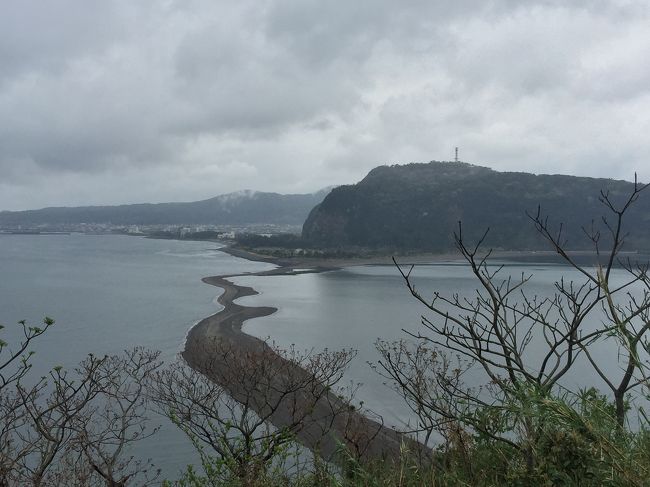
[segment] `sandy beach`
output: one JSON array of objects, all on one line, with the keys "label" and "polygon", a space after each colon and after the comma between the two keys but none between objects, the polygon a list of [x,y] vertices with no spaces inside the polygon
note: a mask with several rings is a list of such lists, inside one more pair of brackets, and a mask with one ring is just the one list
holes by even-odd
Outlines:
[{"label": "sandy beach", "polygon": [[[275,312],[277,308],[244,306],[234,303],[237,298],[258,294],[253,288],[236,285],[228,279],[237,275],[205,277],[204,282],[225,290],[217,300],[225,308],[219,312],[202,320],[189,331],[182,356],[191,367],[203,373],[223,387],[233,399],[250,402],[250,390],[245,390],[231,364],[219,360],[221,355],[220,349],[224,346],[237,357],[255,357],[272,355],[271,363],[277,375],[274,379],[281,383],[286,376],[296,377],[307,373],[274,352],[264,341],[242,332],[242,324],[249,319],[266,316]],[[324,459],[333,459],[341,443],[345,444],[359,452],[363,459],[377,459],[398,458],[402,442],[408,443],[411,449],[422,450],[423,447],[409,438],[354,410],[333,393],[320,391],[322,395],[310,409],[305,418],[305,427],[296,432],[297,440],[306,447],[317,451]],[[302,391],[282,397],[283,406],[274,411],[271,417],[272,422],[278,429],[290,425],[296,413],[296,404],[306,400],[298,396],[306,392]],[[259,273],[242,275],[288,275],[309,272],[322,272],[339,266],[310,265],[309,270],[285,266]],[[268,404],[268,398],[258,397],[252,403]]]}]

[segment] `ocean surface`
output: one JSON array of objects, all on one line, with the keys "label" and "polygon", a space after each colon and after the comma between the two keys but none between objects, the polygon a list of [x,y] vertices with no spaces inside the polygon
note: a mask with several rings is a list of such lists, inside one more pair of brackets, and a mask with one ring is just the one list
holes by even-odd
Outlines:
[{"label": "ocean surface", "polygon": [[[204,317],[219,310],[216,300],[221,290],[201,282],[202,276],[261,271],[274,266],[238,259],[218,251],[215,243],[159,240],[122,236],[73,235],[44,236],[26,235],[0,235],[0,323],[8,327],[2,338],[11,340],[19,330],[14,323],[22,319],[36,325],[47,315],[56,319],[56,325],[36,344],[35,369],[44,371],[56,365],[72,367],[91,352],[97,355],[117,352],[138,345],[160,350],[165,361],[174,360],[190,327]],[[403,426],[410,418],[401,400],[371,368],[380,359],[374,345],[377,339],[397,340],[422,331],[421,314],[432,317],[410,294],[396,268],[392,266],[363,266],[324,273],[289,276],[249,276],[234,278],[235,283],[254,287],[261,295],[239,299],[240,304],[276,306],[280,310],[271,316],[251,320],[244,325],[244,331],[283,346],[312,350],[352,348],[359,352],[345,380],[351,387],[359,386],[355,400],[381,415],[388,425]],[[192,447],[177,429],[160,418],[155,418],[163,427],[160,433],[133,453],[150,458],[168,478],[174,478],[183,466],[196,460]],[[454,262],[418,266],[413,273],[415,285],[425,297],[436,291],[470,296],[475,292],[476,284],[467,267]],[[504,276],[535,275],[526,288],[529,295],[549,296],[554,293],[554,282],[561,278],[578,280],[580,276],[568,267],[529,262],[524,264],[505,263]],[[582,362],[565,382],[572,388],[603,385]],[[596,352],[612,373],[619,369],[614,349],[602,347]],[[615,280],[623,277],[617,271]]]},{"label": "ocean surface", "polygon": [[[125,236],[72,235],[0,235],[0,324],[6,325],[1,337],[6,341],[16,342],[20,329],[16,323],[23,318],[33,325],[40,325],[45,315],[56,319],[55,325],[34,344],[33,371],[41,375],[58,364],[71,369],[89,353],[100,355],[117,353],[137,345],[161,351],[161,359],[172,361],[181,349],[187,330],[197,322],[222,308],[215,302],[220,290],[201,282],[202,277],[215,274],[260,271],[274,266],[234,258],[215,249],[219,246],[215,243],[149,239]],[[158,434],[140,444],[133,454],[152,460],[168,478],[176,478],[179,470],[196,459],[193,448],[182,432],[164,418],[154,417],[152,424],[163,426]]]},{"label": "ocean surface", "polygon": [[[434,314],[410,294],[398,269],[393,266],[360,266],[319,274],[306,274],[294,276],[237,277],[235,283],[252,286],[260,292],[260,296],[241,298],[241,304],[279,306],[278,313],[250,321],[242,328],[248,333],[274,342],[284,348],[294,345],[299,349],[350,348],[358,350],[358,354],[346,378],[352,385],[360,385],[355,396],[364,406],[381,415],[389,426],[405,427],[415,419],[405,408],[402,400],[373,368],[381,360],[375,346],[377,340],[391,341],[413,339],[410,335],[432,335],[421,323],[423,317],[436,321]],[[416,289],[425,299],[432,298],[434,291],[450,297],[455,293],[460,296],[471,297],[476,295],[477,281],[468,266],[457,261],[416,266],[411,276]],[[544,263],[495,262],[495,267],[504,265],[498,276],[504,279],[510,277],[515,281],[523,275],[532,277],[523,288],[528,297],[548,298],[556,295],[555,283],[561,279],[581,283],[585,280],[578,271],[568,266]],[[606,385],[581,356],[559,384],[573,391],[595,387],[607,393]],[[593,345],[592,353],[606,373],[617,378],[623,373],[618,361],[617,348],[610,342]],[[525,354],[531,364],[540,364],[547,348],[537,327]],[[465,374],[465,381],[468,386],[477,388],[487,382],[487,376],[478,368]],[[627,276],[622,270],[613,270],[610,283],[613,289],[622,284]],[[585,329],[601,325],[603,316],[598,308],[585,323]],[[633,295],[640,296],[642,286],[634,285],[626,289]],[[514,300],[522,299],[515,293]],[[451,359],[456,355],[448,352]]]}]

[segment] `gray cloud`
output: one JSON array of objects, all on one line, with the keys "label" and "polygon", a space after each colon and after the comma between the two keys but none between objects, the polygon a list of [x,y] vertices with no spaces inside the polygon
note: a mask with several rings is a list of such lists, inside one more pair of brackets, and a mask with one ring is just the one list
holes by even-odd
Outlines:
[{"label": "gray cloud", "polygon": [[313,0],[129,2],[118,0],[96,3],[74,0],[46,4],[27,0],[0,4],[0,210],[67,204],[94,204],[195,199],[245,188],[291,192],[311,191],[327,185],[354,182],[377,164],[451,159],[454,146],[460,146],[462,159],[498,169],[549,172],[630,179],[635,171],[650,181],[650,67],[645,60],[650,49],[650,8],[643,3],[612,0],[593,2],[478,0],[455,2],[360,0],[356,2],[324,2]]}]

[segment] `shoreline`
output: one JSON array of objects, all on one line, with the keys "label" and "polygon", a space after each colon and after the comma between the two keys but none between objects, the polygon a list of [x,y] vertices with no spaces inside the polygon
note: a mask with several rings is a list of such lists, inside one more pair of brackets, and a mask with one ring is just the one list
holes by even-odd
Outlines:
[{"label": "shoreline", "polygon": [[[273,264],[282,269],[291,269],[295,272],[302,272],[297,269],[316,269],[316,272],[321,272],[340,269],[344,267],[380,265],[393,265],[393,255],[382,255],[367,257],[326,258],[322,257],[273,257],[255,253],[247,250],[236,248],[227,245],[217,250],[235,257],[257,262],[263,262]],[[399,260],[404,260],[406,264],[440,263],[461,261],[462,257],[457,253],[446,253],[444,254],[417,254],[405,256],[395,256]]]},{"label": "shoreline", "polygon": [[[391,256],[384,256],[328,259],[308,257],[275,258],[240,249],[224,246],[215,250],[248,260],[273,264],[277,267],[264,271],[227,274],[202,278],[204,283],[223,289],[223,293],[216,300],[224,309],[199,321],[187,333],[181,355],[188,365],[217,383],[234,399],[250,400],[245,391],[233,376],[228,363],[219,362],[219,349],[224,344],[238,356],[248,357],[246,365],[251,366],[255,365],[255,356],[272,356],[271,365],[291,375],[307,374],[305,370],[287,360],[273,350],[265,341],[244,332],[241,326],[248,320],[271,315],[278,310],[274,306],[246,306],[235,303],[238,298],[260,294],[251,287],[238,285],[228,279],[236,277],[291,275],[326,272],[355,266],[394,265]],[[350,443],[347,436],[349,425],[355,424],[357,440],[360,436],[365,443],[362,448],[364,458],[375,459],[398,458],[402,444],[406,442],[411,450],[429,456],[431,450],[410,437],[366,416],[355,410],[349,410],[339,419],[332,408],[342,404],[341,399],[329,391],[307,420],[312,426],[296,433],[296,440],[312,451],[317,451],[326,459],[333,459],[340,444],[347,444],[358,449],[359,445]],[[422,254],[396,257],[400,265],[413,265],[453,263],[465,262],[459,254]],[[490,255],[493,260],[509,260],[513,262],[552,261],[556,256],[555,252],[509,251],[499,251]],[[272,416],[271,421],[276,427],[288,426],[291,420],[291,413],[279,411]],[[593,254],[577,252],[573,255],[586,257]],[[259,403],[265,402],[262,397],[252,398]],[[208,363],[217,368],[211,373]],[[329,432],[325,439],[322,434],[327,428]],[[314,426],[321,432],[319,437],[314,431]]]},{"label": "shoreline", "polygon": [[[336,270],[344,267],[386,265],[393,266],[393,256],[400,265],[433,265],[449,263],[467,263],[459,252],[435,253],[418,253],[402,255],[380,255],[365,257],[326,258],[322,257],[275,257],[259,254],[251,251],[233,247],[227,245],[217,249],[232,256],[256,262],[264,262],[276,265],[280,268],[303,269],[307,268],[311,269]],[[568,265],[554,250],[495,250],[490,252],[490,261],[497,262],[504,261],[514,263],[536,263]],[[569,256],[583,263],[587,263],[596,259],[597,255],[593,250],[574,250],[566,252]],[[619,258],[650,258],[650,254],[640,251],[619,251]],[[478,256],[485,256],[488,252],[483,252]]]},{"label": "shoreline", "polygon": [[[242,331],[242,324],[251,319],[270,315],[276,312],[278,308],[268,306],[258,307],[240,305],[234,302],[239,298],[259,294],[254,288],[234,284],[229,278],[245,276],[291,275],[331,271],[340,267],[323,265],[302,269],[287,265],[266,271],[206,277],[201,280],[205,283],[225,290],[216,301],[223,306],[222,310],[201,320],[188,331],[181,355],[188,365],[217,383],[234,399],[251,401],[251,392],[239,381],[231,363],[224,359],[223,348],[227,349],[229,356],[238,357],[246,362],[241,368],[256,367],[256,357],[264,357],[274,369],[273,377],[281,383],[283,378],[305,376],[306,371],[275,352],[266,342]],[[305,427],[296,431],[296,439],[299,443],[322,456],[325,460],[335,460],[341,444],[348,445],[365,460],[398,459],[403,444],[407,443],[412,451],[428,454],[430,450],[411,438],[351,408],[333,392],[321,392],[321,396],[308,412],[300,411],[305,417]],[[282,428],[292,424],[292,415],[296,414],[295,404],[305,392],[288,394],[282,401],[285,406],[277,409],[269,418],[275,427]],[[252,403],[268,404],[268,400],[261,393],[257,396],[253,392]]]},{"label": "shoreline", "polygon": [[[272,355],[277,369],[292,370],[291,374],[306,374],[304,370],[278,355],[265,341],[244,332],[241,326],[248,320],[271,315],[278,310],[274,306],[244,306],[234,302],[239,298],[259,294],[251,287],[238,285],[228,279],[236,277],[291,275],[326,272],[355,266],[394,265],[392,256],[384,256],[329,259],[308,257],[275,258],[227,246],[215,249],[241,259],[272,264],[277,267],[264,271],[238,273],[204,277],[201,282],[223,289],[223,293],[216,299],[223,309],[201,320],[189,329],[180,354],[189,366],[216,382],[234,399],[251,400],[229,370],[229,363],[219,362],[221,344],[225,345],[239,356]],[[384,425],[356,411],[348,411],[343,418],[335,418],[331,408],[341,404],[341,399],[329,392],[320,405],[309,419],[313,423],[311,430],[299,431],[295,438],[303,445],[313,451],[317,450],[326,460],[334,457],[340,444],[349,444],[346,428],[353,423],[357,429],[356,436],[364,438],[364,456],[371,459],[398,458],[403,441],[421,455],[430,455],[431,450],[410,437]],[[454,263],[465,262],[459,254],[421,254],[395,257],[400,265],[412,265]],[[491,258],[517,260],[554,258],[555,252],[520,252],[495,252]],[[291,419],[290,414],[278,412],[270,421],[277,427],[287,426]],[[322,430],[330,429],[327,439],[322,437]],[[318,425],[320,436],[314,433],[314,424]],[[254,365],[254,359],[248,358],[248,366]],[[216,368],[212,373],[207,364]],[[264,402],[262,398],[257,398],[259,403]]]}]

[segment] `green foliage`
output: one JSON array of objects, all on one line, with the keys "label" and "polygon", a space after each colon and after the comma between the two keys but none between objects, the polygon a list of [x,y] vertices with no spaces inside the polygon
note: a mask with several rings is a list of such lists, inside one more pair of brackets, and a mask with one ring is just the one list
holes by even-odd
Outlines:
[{"label": "green foliage", "polygon": [[[600,189],[609,190],[612,198],[617,200],[629,193],[633,183],[601,179],[555,175],[535,175],[526,173],[502,172],[462,163],[432,162],[427,164],[415,164],[376,167],[358,184],[335,188],[311,213],[303,227],[303,237],[322,247],[343,246],[357,246],[383,249],[396,252],[412,249],[424,251],[448,251],[455,245],[451,236],[459,220],[464,223],[469,241],[479,238],[487,227],[491,228],[489,244],[495,249],[516,250],[546,249],[528,220],[526,212],[535,213],[540,204],[545,214],[561,217],[570,249],[591,249],[591,243],[580,230],[591,221],[600,222],[602,208],[597,196]],[[633,235],[627,240],[627,249],[650,250],[650,227],[647,223],[650,212],[650,198],[642,198],[630,212],[630,225],[625,230],[634,229]]]},{"label": "green foliage", "polygon": [[[353,487],[496,486],[613,486],[650,486],[650,434],[641,409],[628,402],[626,408],[639,413],[641,426],[634,430],[618,427],[616,409],[609,397],[592,388],[573,393],[568,391],[552,394],[530,387],[521,387],[511,401],[495,406],[486,405],[471,411],[473,424],[483,421],[485,427],[476,431],[465,430],[460,423],[446,424],[447,442],[434,451],[430,458],[421,458],[404,446],[398,458],[380,462],[361,462],[343,447],[339,452],[345,459],[338,468],[315,457],[307,464],[288,436],[269,458],[259,457],[239,436],[226,434],[221,437],[221,451],[232,451],[232,455],[215,455],[213,450],[208,451],[186,427],[182,417],[171,415],[172,420],[192,438],[200,458],[200,466],[188,466],[177,480],[163,482],[166,487],[282,487]],[[516,440],[515,426],[522,423],[526,417],[533,426],[534,437],[510,444],[496,439],[485,432],[511,432]],[[40,333],[53,324],[49,318],[40,330],[21,324],[28,333]],[[268,451],[270,447],[260,444],[260,451]],[[287,431],[277,430],[277,435],[286,436]],[[226,430],[233,426],[226,421]]]},{"label": "green foliage", "polygon": [[[344,467],[335,468],[316,459],[307,467],[288,476],[285,462],[281,461],[260,471],[254,482],[245,484],[220,460],[204,458],[200,475],[194,467],[188,467],[182,478],[174,483],[166,482],[166,486],[197,487],[233,486],[270,487],[282,486],[299,487],[378,487],[473,486],[477,487],[510,486],[514,487],[545,486],[589,487],[604,486],[650,486],[650,433],[644,429],[634,432],[617,430],[614,405],[594,388],[577,394],[566,393],[561,397],[545,398],[533,391],[526,391],[527,397],[522,399],[528,413],[534,412],[540,426],[539,437],[534,446],[535,462],[531,466],[521,452],[509,445],[482,435],[470,435],[464,431],[459,431],[464,437],[464,441],[457,441],[449,448],[439,450],[429,459],[420,458],[404,447],[399,458],[389,461],[362,463],[343,448],[339,453],[345,457]],[[513,423],[521,411],[500,409],[499,414],[507,417],[503,421]]]},{"label": "green foliage", "polygon": [[287,249],[310,248],[312,244],[298,235],[287,233],[272,235],[261,235],[249,233],[237,234],[236,239],[237,245],[244,248],[282,248]]},{"label": "green foliage", "polygon": [[[33,341],[37,339],[47,331],[54,323],[53,318],[45,317],[43,320],[43,326],[29,326],[25,320],[18,321],[18,325],[22,328],[22,339],[17,343],[11,344],[5,340],[0,339],[0,392],[9,386],[20,381],[28,372],[31,367],[30,359],[34,353],[30,348]],[[5,331],[5,326],[0,325],[0,332]]]}]

